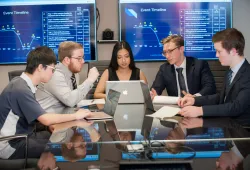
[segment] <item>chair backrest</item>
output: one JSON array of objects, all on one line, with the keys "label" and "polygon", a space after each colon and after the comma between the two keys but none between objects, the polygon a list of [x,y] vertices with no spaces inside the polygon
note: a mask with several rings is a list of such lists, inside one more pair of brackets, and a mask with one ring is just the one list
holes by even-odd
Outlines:
[{"label": "chair backrest", "polygon": [[[101,60],[99,61],[89,62],[88,67],[88,69],[90,69],[94,67],[96,67],[98,70],[100,74],[98,80],[99,80],[104,71],[107,69],[110,63],[110,60]],[[98,83],[99,82],[95,82],[92,88],[86,96],[86,99],[92,99],[95,97],[93,97],[96,87]]]},{"label": "chair backrest", "polygon": [[8,72],[9,80],[10,81],[15,77],[19,76],[23,73],[21,72],[24,72],[24,70],[16,70]]},{"label": "chair backrest", "polygon": [[212,61],[208,61],[208,63],[210,67],[210,69],[214,77],[216,86],[217,93],[218,93],[222,90],[223,86],[224,77],[226,73],[226,71],[230,68],[226,66],[222,66],[218,60],[214,60]]}]

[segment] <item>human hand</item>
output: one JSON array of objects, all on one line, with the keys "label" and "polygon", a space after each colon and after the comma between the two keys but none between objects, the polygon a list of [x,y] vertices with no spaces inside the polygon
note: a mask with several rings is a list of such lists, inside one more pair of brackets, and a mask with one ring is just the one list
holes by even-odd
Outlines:
[{"label": "human hand", "polygon": [[58,167],[56,165],[56,159],[55,159],[53,154],[50,152],[43,152],[45,153],[41,153],[43,154],[41,155],[37,165],[40,170],[51,170],[58,169]]},{"label": "human hand", "polygon": [[187,117],[195,117],[202,116],[203,114],[203,112],[202,107],[191,106],[187,106],[187,107],[182,108],[180,112],[178,113],[182,116]]},{"label": "human hand", "polygon": [[100,74],[99,73],[96,67],[94,67],[90,69],[88,75],[88,80],[92,82],[93,83],[97,80]]},{"label": "human hand", "polygon": [[188,117],[190,118],[183,118],[181,122],[180,123],[182,127],[187,128],[189,129],[194,128],[202,127],[203,125],[203,119],[201,118],[192,118]]},{"label": "human hand", "polygon": [[183,90],[182,93],[184,96],[185,97],[194,97],[196,96],[189,93],[187,93],[187,92]]},{"label": "human hand", "polygon": [[150,92],[151,99],[153,100],[155,96],[157,96],[158,95],[155,89],[153,87]]},{"label": "human hand", "polygon": [[184,97],[179,99],[177,102],[180,107],[190,106],[194,105],[195,99],[192,97],[185,97],[187,96]]},{"label": "human hand", "polygon": [[75,114],[76,114],[76,120],[78,120],[82,119],[86,117],[89,117],[93,115],[92,112],[88,111],[90,110],[83,109],[79,109]]}]

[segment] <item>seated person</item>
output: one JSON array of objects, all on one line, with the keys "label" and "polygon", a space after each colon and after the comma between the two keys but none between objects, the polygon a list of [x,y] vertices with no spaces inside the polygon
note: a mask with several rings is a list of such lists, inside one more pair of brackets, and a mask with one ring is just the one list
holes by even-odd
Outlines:
[{"label": "seated person", "polygon": [[216,88],[214,79],[208,64],[205,60],[199,60],[192,57],[184,57],[184,40],[182,36],[178,35],[170,35],[162,40],[163,48],[162,55],[166,57],[168,63],[164,63],[160,68],[153,83],[151,91],[151,97],[153,98],[157,95],[161,95],[165,88],[169,96],[183,96],[187,94],[191,96],[196,95],[194,96],[199,96],[208,95],[216,93]]},{"label": "seated person", "polygon": [[231,66],[227,73],[224,80],[224,85],[223,89],[220,93],[212,95],[203,96],[194,98],[190,97],[185,97],[179,100],[178,103],[179,106],[183,107],[179,114],[185,117],[212,116],[222,116],[233,117],[237,119],[245,120],[249,120],[250,110],[250,103],[248,99],[250,95],[250,66],[247,60],[245,59],[244,54],[245,40],[243,34],[235,28],[228,28],[215,34],[212,39],[214,46],[216,50],[216,55],[219,59],[220,63],[224,66]]},{"label": "seated person", "polygon": [[[35,98],[36,87],[40,82],[47,83],[51,78],[55,69],[54,65],[56,64],[56,57],[52,49],[44,46],[35,49],[29,52],[27,60],[27,65],[24,73],[19,77],[14,78],[1,93],[0,100],[0,136],[3,137],[21,134],[29,134],[28,143],[28,158],[39,158],[41,154],[44,150],[50,136],[49,131],[44,131],[34,132],[35,122],[37,120],[42,124],[47,126],[63,122],[82,119],[92,114],[87,110],[79,109],[76,113],[70,114],[64,114],[64,115],[52,113],[47,113],[39,104]],[[0,159],[22,159],[26,157],[26,139],[23,138],[0,142]]]},{"label": "seated person", "polygon": [[114,81],[133,80],[143,80],[147,84],[147,80],[143,72],[135,66],[135,64],[133,54],[130,46],[127,42],[123,41],[116,43],[113,49],[111,61],[108,69],[105,70],[101,77],[94,94],[94,98],[106,98],[105,92],[106,82],[107,81]]},{"label": "seated person", "polygon": [[89,72],[88,77],[83,83],[79,85],[79,75],[78,73],[82,70],[84,62],[84,53],[83,46],[78,43],[70,41],[67,41],[60,43],[58,53],[59,62],[56,66],[56,70],[51,79],[48,83],[43,84],[39,84],[38,89],[36,94],[36,98],[39,103],[43,109],[49,112],[56,112],[62,108],[66,106],[73,107],[82,100],[83,100],[86,95],[92,87],[94,82],[95,82],[99,75],[98,71],[95,67],[90,69]]}]

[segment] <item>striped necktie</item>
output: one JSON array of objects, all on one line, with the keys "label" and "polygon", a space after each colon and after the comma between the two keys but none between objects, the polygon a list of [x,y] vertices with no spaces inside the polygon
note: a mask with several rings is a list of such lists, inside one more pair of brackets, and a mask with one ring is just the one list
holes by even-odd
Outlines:
[{"label": "striped necktie", "polygon": [[73,73],[71,77],[72,84],[73,88],[73,90],[77,89],[76,78],[75,79],[75,74]]}]

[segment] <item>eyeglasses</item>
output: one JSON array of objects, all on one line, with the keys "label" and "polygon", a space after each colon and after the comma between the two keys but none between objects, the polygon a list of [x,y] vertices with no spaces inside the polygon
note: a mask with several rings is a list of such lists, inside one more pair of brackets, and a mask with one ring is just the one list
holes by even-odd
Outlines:
[{"label": "eyeglasses", "polygon": [[162,55],[165,56],[168,54],[170,54],[176,49],[180,47],[178,46],[173,49],[165,51],[162,52]]},{"label": "eyeglasses", "polygon": [[52,73],[54,73],[56,70],[56,68],[52,66],[48,65],[45,66],[48,67],[52,69]]},{"label": "eyeglasses", "polygon": [[69,58],[77,59],[79,61],[77,62],[82,62],[84,59],[84,55],[81,59],[81,57],[71,57]]}]

